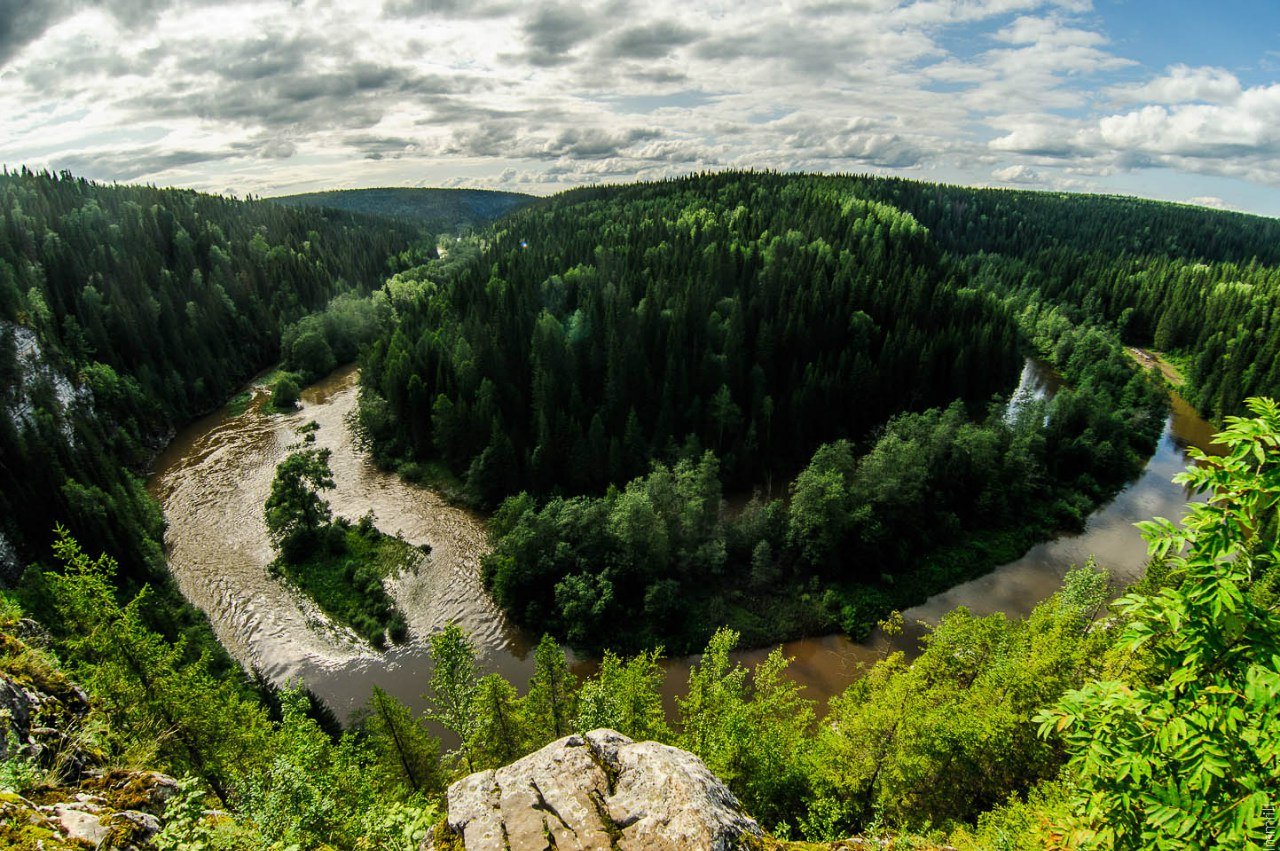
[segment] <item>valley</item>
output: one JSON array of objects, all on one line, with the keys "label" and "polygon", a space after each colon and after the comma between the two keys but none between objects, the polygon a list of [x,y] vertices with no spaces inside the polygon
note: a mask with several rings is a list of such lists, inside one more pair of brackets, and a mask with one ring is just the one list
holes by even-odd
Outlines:
[{"label": "valley", "polygon": [[1276,851],[1280,838],[1280,5],[1123,0],[790,0],[784,3],[561,0],[0,0],[0,851]]},{"label": "valley", "polygon": [[[1202,836],[1255,837],[1271,780],[1279,682],[1268,669],[1280,643],[1274,518],[1280,413],[1260,392],[1275,392],[1276,221],[1126,199],[983,190],[847,175],[723,172],[515,199],[505,217],[428,232],[409,215],[382,216],[365,205],[408,204],[426,215],[455,194],[341,195],[352,212],[87,181],[25,170],[0,176],[0,499],[5,577],[0,593],[0,689],[18,709],[48,702],[49,725],[12,725],[18,746],[0,755],[2,839],[25,833],[23,851],[69,830],[50,816],[114,770],[144,766],[173,774],[182,799],[163,826],[218,849],[417,849],[428,835],[453,844],[467,832],[451,789],[589,731],[612,730],[715,778],[769,849],[887,832],[895,841],[982,851],[1009,838],[1040,848],[1065,824],[1085,832],[1123,812],[1138,834],[1163,832],[1099,752],[1205,779],[1196,801],[1245,800],[1230,824],[1200,811],[1182,816]],[[1164,718],[1195,705],[1195,746],[1164,742]]]},{"label": "valley", "polygon": [[[362,705],[373,685],[418,708],[431,663],[424,637],[449,622],[459,623],[472,637],[481,666],[524,688],[533,670],[531,651],[539,638],[510,623],[484,587],[479,564],[489,548],[484,517],[377,468],[352,432],[358,386],[358,371],[346,367],[303,391],[301,410],[285,416],[264,411],[265,389],[257,385],[249,408],[240,414],[220,411],[185,428],[158,459],[147,487],[166,512],[168,562],[185,596],[207,613],[220,640],[243,663],[282,684],[298,678],[345,718]],[[1170,479],[1185,466],[1188,446],[1213,453],[1212,428],[1174,392],[1171,412],[1156,449],[1138,477],[1087,519],[1085,530],[1034,546],[1024,556],[903,611],[905,632],[892,638],[878,632],[859,642],[838,633],[783,642],[783,652],[795,660],[786,672],[821,709],[870,665],[891,651],[918,652],[919,620],[935,625],[945,613],[964,605],[977,616],[999,612],[1021,617],[1057,590],[1066,571],[1093,558],[1123,587],[1141,578],[1147,562],[1146,550],[1131,524],[1151,516],[1179,517],[1189,494]],[[310,601],[267,573],[273,554],[260,513],[275,467],[284,457],[299,424],[318,422],[317,445],[331,449],[336,489],[327,495],[336,515],[355,519],[371,509],[380,530],[432,548],[415,574],[391,581],[391,593],[410,624],[412,641],[379,653],[326,621]],[[1050,396],[1058,381],[1043,364],[1029,360],[1013,397],[1020,400]],[[665,658],[664,702],[672,710],[697,656]],[[735,652],[735,659],[749,667],[763,660],[769,649]],[[574,671],[587,676],[596,669],[595,659],[574,659]]]}]

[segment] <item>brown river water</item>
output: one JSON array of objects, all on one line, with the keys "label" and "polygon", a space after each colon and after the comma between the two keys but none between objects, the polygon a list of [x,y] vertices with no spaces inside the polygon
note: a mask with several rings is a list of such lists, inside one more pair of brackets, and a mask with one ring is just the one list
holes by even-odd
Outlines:
[{"label": "brown river water", "polygon": [[[242,664],[258,669],[277,683],[302,681],[344,718],[358,708],[376,684],[411,705],[420,706],[430,667],[424,637],[453,619],[472,634],[481,666],[523,687],[532,671],[531,639],[509,623],[485,592],[480,577],[480,560],[487,548],[483,518],[376,467],[362,452],[350,429],[357,396],[357,370],[347,367],[304,391],[300,411],[286,415],[263,412],[269,391],[258,385],[245,413],[216,412],[183,430],[156,462],[148,487],[167,517],[166,543],[170,567],[184,596],[207,613],[220,640]],[[915,650],[922,628],[961,604],[980,616],[1000,611],[1022,616],[1057,589],[1064,572],[1093,556],[1122,583],[1138,579],[1145,568],[1145,546],[1132,523],[1155,516],[1180,518],[1188,493],[1169,479],[1184,468],[1187,445],[1208,450],[1213,428],[1175,393],[1171,413],[1155,453],[1140,477],[1089,518],[1084,531],[1035,546],[1018,560],[936,596],[904,613],[908,629],[893,638],[878,633],[859,643],[839,634],[784,643],[791,675],[821,707],[858,677],[861,669],[894,649]],[[318,422],[317,445],[332,450],[331,464],[337,487],[326,494],[335,514],[355,520],[372,509],[378,529],[432,548],[415,570],[389,580],[388,589],[409,623],[411,640],[382,654],[330,620],[308,598],[267,571],[273,555],[262,515],[275,467],[288,453],[298,427],[311,420]],[[1050,394],[1058,387],[1055,375],[1029,361],[1013,403]],[[670,708],[685,685],[693,657],[667,660],[666,700]],[[747,665],[764,658],[768,650],[748,650],[737,655]],[[593,670],[593,660],[574,660],[580,674]]]}]

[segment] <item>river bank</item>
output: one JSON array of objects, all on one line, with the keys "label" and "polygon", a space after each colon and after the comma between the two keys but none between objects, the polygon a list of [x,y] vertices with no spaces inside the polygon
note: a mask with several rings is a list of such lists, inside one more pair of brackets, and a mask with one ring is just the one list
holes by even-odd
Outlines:
[{"label": "river bank", "polygon": [[[255,387],[245,408],[220,411],[183,430],[158,460],[148,487],[164,508],[169,524],[166,540],[171,568],[184,595],[208,613],[219,638],[238,660],[278,682],[303,680],[344,718],[361,705],[375,684],[414,706],[419,704],[430,667],[423,637],[454,619],[473,635],[482,666],[522,686],[532,671],[531,639],[509,623],[483,590],[479,563],[488,547],[482,518],[376,467],[360,449],[351,426],[358,391],[356,369],[347,368],[304,390],[300,411],[287,414],[270,413],[266,387]],[[1169,479],[1184,467],[1186,446],[1207,448],[1213,429],[1176,395],[1158,447],[1141,476],[1090,517],[1082,532],[1037,545],[1020,558],[981,577],[954,587],[905,612],[906,631],[892,638],[876,632],[860,643],[839,634],[784,643],[784,652],[795,659],[789,674],[823,705],[856,678],[860,667],[895,649],[914,650],[923,628],[960,604],[977,613],[1024,614],[1055,590],[1066,571],[1092,555],[1122,583],[1138,579],[1146,565],[1145,547],[1131,523],[1157,515],[1178,518],[1188,494]],[[387,588],[408,623],[410,640],[380,655],[349,631],[333,625],[312,601],[269,573],[273,556],[261,514],[275,468],[295,440],[298,426],[315,420],[317,446],[329,448],[337,489],[327,494],[336,515],[356,519],[372,508],[379,530],[431,548],[416,572],[404,572]],[[1042,398],[1056,389],[1056,375],[1028,366],[1014,400]],[[672,707],[696,657],[668,659],[665,698]],[[737,654],[747,665],[765,657],[763,648]],[[575,668],[584,675],[595,667],[590,660],[575,660]]]}]

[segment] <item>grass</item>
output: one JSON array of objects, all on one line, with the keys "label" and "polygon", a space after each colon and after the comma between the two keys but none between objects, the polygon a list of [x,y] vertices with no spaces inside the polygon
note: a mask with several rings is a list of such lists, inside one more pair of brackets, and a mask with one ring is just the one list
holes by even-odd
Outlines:
[{"label": "grass", "polygon": [[229,399],[226,405],[228,414],[233,417],[242,415],[246,412],[252,400],[252,393],[249,391],[242,391]]},{"label": "grass", "polygon": [[385,649],[388,643],[401,643],[407,636],[407,624],[383,586],[383,579],[413,568],[416,560],[416,549],[402,539],[382,534],[366,519],[355,525],[341,519],[321,532],[307,554],[295,561],[288,561],[282,556],[272,564],[273,571],[284,576],[315,601],[330,618],[349,627],[376,648]]},{"label": "grass", "polygon": [[1163,371],[1175,387],[1182,387],[1191,371],[1193,353],[1184,350],[1164,352],[1152,352],[1161,363]]},{"label": "grass", "polygon": [[391,467],[401,479],[434,491],[450,504],[475,508],[475,500],[466,488],[465,483],[447,469],[443,462],[435,460],[425,462],[409,461],[394,462]]}]

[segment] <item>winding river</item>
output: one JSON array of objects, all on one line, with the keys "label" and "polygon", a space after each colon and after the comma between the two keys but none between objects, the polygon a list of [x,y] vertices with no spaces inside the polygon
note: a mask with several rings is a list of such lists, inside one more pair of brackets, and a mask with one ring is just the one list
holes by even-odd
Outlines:
[{"label": "winding river", "polygon": [[[303,681],[343,718],[359,708],[375,684],[414,706],[420,704],[430,665],[423,637],[453,619],[472,634],[482,666],[522,686],[533,669],[529,638],[509,623],[484,590],[479,576],[480,560],[487,547],[483,519],[372,465],[354,438],[351,423],[358,391],[356,369],[347,367],[303,392],[301,410],[287,415],[267,413],[268,390],[255,385],[249,407],[242,414],[223,409],[185,428],[158,459],[147,485],[168,518],[166,542],[170,567],[184,595],[207,613],[220,640],[238,660],[278,682]],[[1213,429],[1174,393],[1172,410],[1156,451],[1141,476],[1090,517],[1084,531],[1035,546],[1021,558],[982,577],[953,588],[904,613],[908,630],[892,638],[876,633],[862,643],[837,635],[788,642],[783,651],[794,659],[789,672],[821,706],[857,678],[859,669],[892,649],[915,649],[923,621],[932,623],[960,604],[977,614],[1023,615],[1055,591],[1066,571],[1092,555],[1122,583],[1138,579],[1145,567],[1145,546],[1131,524],[1153,516],[1180,517],[1189,494],[1169,479],[1183,468],[1188,445],[1208,450]],[[372,509],[380,530],[432,548],[416,569],[392,580],[388,589],[409,623],[411,640],[382,654],[371,649],[348,630],[332,623],[309,599],[268,572],[273,555],[261,513],[276,466],[287,455],[301,424],[318,422],[317,445],[329,448],[336,489],[326,494],[336,515],[355,519]],[[1013,403],[1050,394],[1057,388],[1054,375],[1029,361]],[[667,660],[666,699],[670,707],[686,682],[692,658]],[[748,665],[766,656],[767,649],[740,652],[739,658]],[[579,672],[591,671],[592,660],[575,660]]]}]

